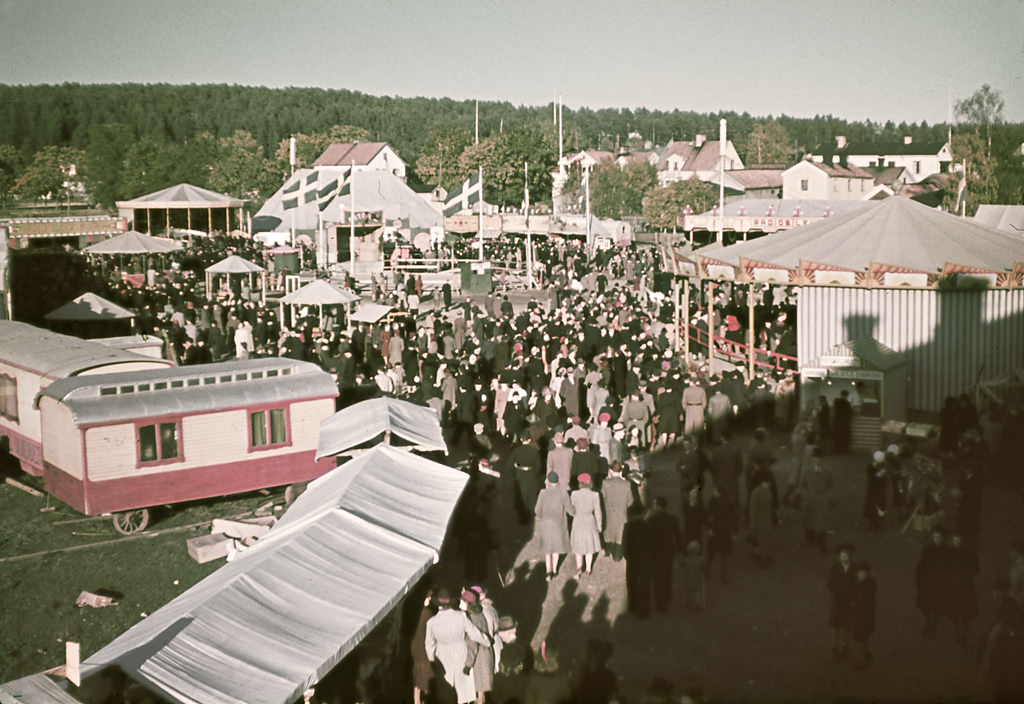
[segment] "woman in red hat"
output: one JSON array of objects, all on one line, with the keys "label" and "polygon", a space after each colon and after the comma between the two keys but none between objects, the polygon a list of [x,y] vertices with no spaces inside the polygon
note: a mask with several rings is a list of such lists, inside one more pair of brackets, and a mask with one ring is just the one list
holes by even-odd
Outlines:
[{"label": "woman in red hat", "polygon": [[588,472],[578,475],[579,489],[573,492],[571,496],[574,518],[570,538],[570,546],[575,556],[577,569],[576,576],[581,576],[585,565],[586,574],[591,575],[594,554],[602,550],[600,532],[603,519],[599,495],[591,489],[591,476]]}]

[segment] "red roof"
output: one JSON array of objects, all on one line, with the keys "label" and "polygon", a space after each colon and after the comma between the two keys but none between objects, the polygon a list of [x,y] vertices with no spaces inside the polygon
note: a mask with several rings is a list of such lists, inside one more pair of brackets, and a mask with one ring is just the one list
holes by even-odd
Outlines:
[{"label": "red roof", "polygon": [[313,166],[341,166],[348,165],[354,162],[356,165],[365,166],[388,144],[384,142],[369,142],[363,143],[358,142],[354,143],[332,143],[315,162]]},{"label": "red roof", "polygon": [[766,188],[777,188],[782,186],[782,177],[783,169],[753,169],[731,170],[725,172],[733,178],[747,189]]},{"label": "red roof", "polygon": [[849,178],[861,178],[874,180],[874,175],[855,165],[842,166],[838,164],[827,164],[811,161],[807,161],[809,163],[823,171],[830,176],[834,177]]}]

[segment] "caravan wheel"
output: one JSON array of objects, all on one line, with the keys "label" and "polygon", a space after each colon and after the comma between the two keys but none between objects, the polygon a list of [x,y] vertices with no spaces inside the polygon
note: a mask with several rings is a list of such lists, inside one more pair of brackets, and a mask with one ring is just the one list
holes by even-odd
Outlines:
[{"label": "caravan wheel", "polygon": [[138,509],[123,512],[115,513],[113,517],[113,524],[117,532],[126,535],[134,534],[142,531],[147,527],[150,520],[150,514],[148,509]]}]

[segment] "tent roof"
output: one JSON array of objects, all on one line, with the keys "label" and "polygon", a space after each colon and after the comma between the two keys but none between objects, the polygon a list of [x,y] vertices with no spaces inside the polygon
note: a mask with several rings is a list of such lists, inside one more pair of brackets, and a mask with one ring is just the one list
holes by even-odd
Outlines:
[{"label": "tent roof", "polygon": [[154,358],[71,336],[59,334],[24,323],[12,321],[0,321],[0,336],[3,360],[28,370],[34,370],[46,377],[60,379],[86,373],[90,370],[127,363],[144,363],[150,368],[173,365],[168,361]]},{"label": "tent roof", "polygon": [[[390,223],[396,220],[406,221],[411,229],[426,230],[433,226],[444,226],[444,217],[401,180],[390,172],[374,170],[358,170],[349,177],[347,167],[320,167],[316,169],[298,169],[275,194],[268,199],[254,216],[254,223],[260,217],[264,223],[277,223],[274,227],[312,231],[318,227],[319,206],[316,200],[304,204],[304,194],[314,189],[322,189],[336,178],[346,181],[346,186],[352,193],[336,196],[322,212],[323,221],[333,223],[347,222],[346,214],[352,207],[353,197],[355,212],[382,212],[384,222]],[[282,200],[297,197],[301,204],[296,208],[284,210]],[[285,188],[294,188],[288,194],[284,193]],[[308,182],[315,175],[315,180]]]},{"label": "tent roof", "polygon": [[321,422],[316,459],[337,455],[375,438],[386,431],[412,444],[414,448],[427,451],[440,450],[448,452],[437,414],[433,409],[394,398],[382,397],[357,403],[334,414]]},{"label": "tent roof", "polygon": [[111,664],[119,664],[129,676],[172,702],[203,704],[290,704],[301,699],[303,690],[320,680],[376,626],[436,560],[453,510],[469,477],[465,473],[383,445],[316,479],[269,532],[252,547],[149,616],[82,663],[83,678]]},{"label": "tent roof", "polygon": [[69,694],[44,674],[39,673],[8,682],[0,685],[0,704],[63,704],[79,704],[79,700]]},{"label": "tent roof", "polygon": [[390,306],[379,304],[364,302],[360,304],[360,306],[350,317],[350,321],[357,322],[376,323],[391,312],[394,308]]},{"label": "tent roof", "polygon": [[867,270],[873,262],[903,268],[928,272],[941,271],[946,263],[956,264],[994,271],[1004,271],[1012,268],[1015,261],[1024,261],[1024,240],[962,218],[936,210],[907,199],[890,198],[873,207],[860,209],[814,223],[725,247],[708,248],[705,255],[736,266],[744,258],[795,269],[804,261],[821,263],[848,270]]},{"label": "tent roof", "polygon": [[979,223],[1019,237],[1024,235],[1024,205],[981,204],[973,217]]},{"label": "tent roof", "polygon": [[115,204],[119,208],[196,208],[211,207],[215,208],[230,207],[242,207],[246,201],[187,183],[183,183],[127,201],[120,201]]},{"label": "tent roof", "polygon": [[134,312],[92,293],[85,293],[44,316],[48,320],[85,321],[128,319],[136,317]]},{"label": "tent roof", "polygon": [[183,245],[171,239],[155,237],[132,230],[111,238],[86,247],[84,251],[88,253],[103,254],[123,254],[160,253],[181,250]]},{"label": "tent roof", "polygon": [[236,255],[230,255],[224,259],[206,268],[205,272],[212,273],[225,273],[230,274],[253,273],[265,272],[265,268]]},{"label": "tent roof", "polygon": [[359,296],[345,289],[339,289],[323,279],[317,279],[284,297],[280,302],[297,305],[323,305],[352,303],[359,300]]}]

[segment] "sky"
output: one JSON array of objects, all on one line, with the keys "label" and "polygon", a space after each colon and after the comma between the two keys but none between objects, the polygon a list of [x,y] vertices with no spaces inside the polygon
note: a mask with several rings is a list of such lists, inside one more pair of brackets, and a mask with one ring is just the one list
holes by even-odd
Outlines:
[{"label": "sky", "polygon": [[1024,123],[1024,0],[703,0],[446,0],[442,2],[399,0],[0,0],[0,83],[224,83],[275,87],[300,86],[347,89],[375,95],[508,101],[515,105],[549,105],[557,93],[568,107],[750,112],[753,116],[786,115],[801,117],[829,114],[850,120],[945,123],[952,101],[969,96],[985,82],[1003,94],[1005,120]]}]

